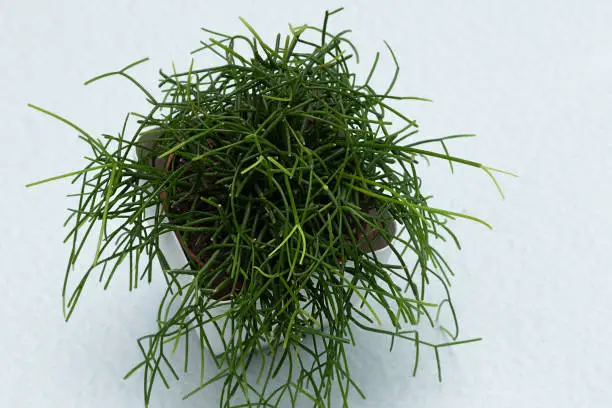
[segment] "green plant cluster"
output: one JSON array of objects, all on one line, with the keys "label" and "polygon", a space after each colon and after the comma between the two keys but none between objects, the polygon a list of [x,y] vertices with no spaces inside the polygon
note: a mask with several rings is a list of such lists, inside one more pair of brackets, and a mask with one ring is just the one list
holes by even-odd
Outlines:
[{"label": "green plant cluster", "polygon": [[[448,288],[451,269],[433,245],[437,239],[450,238],[458,243],[447,221],[459,217],[480,221],[476,218],[430,206],[417,171],[422,158],[437,158],[490,171],[483,165],[449,155],[444,141],[468,135],[416,141],[418,125],[395,106],[403,100],[421,99],[391,94],[400,70],[398,66],[387,89],[379,92],[370,85],[379,60],[378,53],[366,79],[360,82],[348,65],[359,54],[344,32],[333,34],[327,30],[328,17],[336,12],[326,13],[322,27],[298,26],[268,45],[246,21],[247,35],[227,35],[205,30],[212,37],[194,52],[215,53],[222,63],[201,69],[192,64],[186,72],[160,73],[161,97],[156,98],[127,72],[135,63],[87,82],[118,74],[141,88],[152,108],[148,114],[129,114],[121,134],[94,137],[67,120],[41,108],[35,108],[69,124],[92,149],[84,169],[43,181],[69,177],[81,185],[68,216],[70,252],[63,293],[66,319],[70,317],[87,282],[96,273],[105,288],[120,274],[128,273],[130,291],[159,272],[155,259],[160,263],[167,291],[159,306],[158,329],[137,341],[144,359],[128,375],[143,370],[146,404],[155,381],[170,385],[168,377],[199,363],[202,383],[190,395],[214,383],[221,383],[220,407],[246,406],[261,407],[293,406],[299,398],[310,398],[314,407],[347,406],[351,390],[362,393],[352,377],[347,351],[358,339],[357,330],[371,331],[415,343],[415,373],[421,346],[437,349],[457,343],[458,327],[445,345],[419,339],[418,325],[423,317],[433,326],[436,307],[450,303],[450,296],[436,303],[426,300],[426,288],[432,280]],[[176,235],[184,248],[187,262],[182,268],[171,267],[159,245],[167,234]],[[90,241],[97,248],[90,268],[76,276],[77,284],[71,290],[75,264]],[[215,331],[232,333],[221,355],[210,353],[211,326]],[[398,260],[390,265],[379,260],[374,250],[382,241]],[[190,333],[199,333],[199,349],[189,348]],[[441,143],[444,154],[423,148],[427,143]],[[128,121],[136,118],[138,129],[129,136],[126,132]],[[184,358],[177,364],[178,349],[184,351]],[[230,305],[221,313],[215,312],[222,305]]]}]

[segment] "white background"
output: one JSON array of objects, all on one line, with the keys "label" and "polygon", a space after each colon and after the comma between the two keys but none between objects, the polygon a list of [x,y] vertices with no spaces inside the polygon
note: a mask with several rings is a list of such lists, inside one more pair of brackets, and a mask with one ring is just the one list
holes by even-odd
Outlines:
[{"label": "white background", "polygon": [[[435,205],[480,216],[494,225],[493,232],[463,220],[454,224],[465,248],[448,254],[458,274],[452,287],[464,337],[482,336],[485,341],[442,352],[444,383],[437,383],[433,355],[424,353],[417,378],[410,377],[414,349],[406,344],[389,353],[387,339],[361,335],[359,351],[351,354],[355,374],[369,398],[363,401],[355,394],[351,407],[607,407],[612,399],[612,359],[609,347],[612,330],[612,218],[610,214],[612,161],[612,2],[603,0],[455,1],[345,1],[347,9],[331,21],[332,30],[350,29],[364,61],[356,70],[363,74],[386,38],[395,49],[402,69],[396,92],[433,98],[434,104],[409,102],[401,108],[420,123],[423,136],[434,137],[463,132],[475,132],[479,137],[449,144],[453,153],[518,173],[520,178],[500,177],[507,199],[502,200],[485,174],[465,167],[452,176],[444,162],[423,169],[426,187],[435,194]],[[119,278],[107,293],[91,281],[71,322],[62,321],[60,291],[68,247],[61,244],[69,185],[62,182],[25,190],[27,182],[80,168],[86,149],[73,130],[26,107],[29,101],[69,117],[94,134],[119,132],[125,113],[148,108],[141,94],[120,78],[83,87],[83,81],[99,73],[115,69],[148,55],[152,61],[133,70],[140,80],[154,89],[159,68],[187,67],[190,52],[204,36],[201,26],[232,33],[243,30],[237,16],[243,16],[269,40],[277,32],[287,33],[287,24],[320,23],[324,9],[343,5],[337,1],[63,1],[1,0],[0,23],[1,212],[0,265],[0,407],[142,407],[142,385],[138,377],[124,382],[121,377],[139,359],[135,339],[152,328],[160,282],[128,294],[126,279]],[[197,374],[190,374],[167,390],[157,387],[152,407],[216,407],[215,388],[181,403],[181,397],[197,383]],[[383,88],[392,71],[391,60],[384,52],[377,84]]]}]

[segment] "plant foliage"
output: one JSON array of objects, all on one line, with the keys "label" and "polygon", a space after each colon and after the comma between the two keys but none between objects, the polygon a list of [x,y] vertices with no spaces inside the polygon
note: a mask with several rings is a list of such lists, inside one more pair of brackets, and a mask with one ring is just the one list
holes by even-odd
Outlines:
[{"label": "plant foliage", "polygon": [[[423,316],[432,326],[437,305],[451,304],[450,297],[431,303],[426,298],[426,289],[432,279],[448,289],[451,270],[434,246],[435,240],[449,237],[459,245],[447,221],[459,217],[485,223],[473,217],[430,206],[417,173],[420,158],[435,158],[482,169],[490,175],[491,168],[449,155],[444,141],[470,135],[415,141],[418,125],[392,105],[419,98],[397,96],[391,93],[399,72],[398,66],[387,89],[377,90],[369,85],[380,57],[378,53],[365,81],[359,81],[348,66],[358,52],[346,36],[349,30],[334,34],[328,31],[328,17],[336,12],[326,13],[322,27],[298,26],[268,45],[245,20],[247,35],[227,35],[205,30],[212,37],[194,52],[215,53],[223,62],[213,67],[197,68],[192,64],[186,72],[160,73],[161,97],[157,98],[127,72],[141,60],[120,70],[96,77],[86,83],[114,75],[124,77],[141,89],[152,107],[148,114],[129,114],[119,136],[94,137],[62,117],[38,107],[33,107],[72,126],[92,150],[83,169],[40,182],[69,177],[80,186],[68,217],[70,252],[63,293],[66,320],[71,316],[88,280],[96,274],[106,287],[120,274],[128,273],[130,291],[159,273],[158,259],[167,291],[159,306],[157,331],[138,339],[143,359],[129,374],[143,370],[146,405],[155,381],[167,384],[169,376],[178,376],[176,349],[184,350],[183,369],[199,363],[202,383],[192,394],[216,382],[222,384],[219,406],[292,407],[299,398],[310,398],[316,407],[347,406],[349,391],[361,392],[351,375],[347,351],[358,339],[357,330],[372,331],[415,343],[415,373],[421,346],[438,348],[469,341],[457,341],[458,327],[446,344],[436,344],[419,338],[418,326]],[[159,244],[169,234],[178,236],[186,251],[185,266],[171,267]],[[211,330],[232,333],[221,354],[210,353]],[[97,248],[90,268],[75,275],[74,267],[88,244]],[[373,251],[376,240],[386,243],[398,262],[384,264]],[[188,348],[191,332],[199,333],[199,350]],[[444,154],[424,148],[429,143],[442,143]],[[136,119],[137,131],[126,135],[128,120]],[[390,222],[399,225],[397,231],[388,227]],[[215,364],[204,368],[207,358]]]}]

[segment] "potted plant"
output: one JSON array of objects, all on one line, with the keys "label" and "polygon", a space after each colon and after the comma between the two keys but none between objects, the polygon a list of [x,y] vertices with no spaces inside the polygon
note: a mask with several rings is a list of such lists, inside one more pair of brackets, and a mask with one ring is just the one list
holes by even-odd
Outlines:
[{"label": "potted plant", "polygon": [[[98,273],[105,289],[118,274],[129,274],[129,289],[137,289],[141,280],[164,279],[167,289],[158,306],[158,330],[137,340],[144,358],[126,377],[138,370],[144,371],[145,402],[148,406],[153,384],[177,375],[175,349],[184,343],[184,368],[201,365],[201,385],[188,396],[215,382],[223,383],[219,406],[294,406],[300,394],[318,407],[334,406],[331,391],[337,388],[344,407],[351,389],[362,392],[352,378],[346,351],[357,341],[356,330],[366,330],[415,343],[415,373],[420,346],[438,348],[479,339],[458,340],[456,331],[448,342],[439,345],[420,338],[417,329],[422,316],[433,326],[435,309],[451,302],[450,297],[435,302],[426,298],[428,283],[437,281],[447,290],[450,268],[433,245],[438,238],[456,239],[447,220],[461,217],[488,225],[474,217],[430,206],[417,171],[423,159],[432,158],[483,169],[490,177],[492,168],[448,154],[445,141],[468,134],[416,141],[418,125],[395,106],[403,100],[421,99],[391,94],[399,72],[398,66],[387,89],[378,90],[369,85],[379,59],[378,53],[367,78],[359,82],[348,66],[358,53],[344,31],[333,35],[328,29],[328,17],[340,10],[326,13],[322,26],[290,27],[289,35],[268,43],[243,19],[248,35],[227,35],[205,30],[212,37],[195,52],[210,52],[222,59],[220,65],[196,67],[194,63],[184,72],[160,73],[161,96],[154,96],[127,72],[141,60],[118,71],[98,76],[85,84],[113,75],[123,76],[141,89],[152,107],[147,114],[129,114],[119,135],[94,137],[66,119],[36,106],[31,106],[72,126],[92,149],[83,169],[32,184],[68,177],[80,185],[68,217],[70,250],[63,294],[66,320],[71,316],[89,278]],[[96,248],[89,270],[75,272],[72,268],[88,245]],[[195,333],[199,336],[199,350],[188,350],[188,338]],[[425,147],[428,143],[441,143],[444,154]],[[203,370],[206,358],[215,362],[215,368]],[[130,120],[136,119],[136,129],[128,134]]]}]

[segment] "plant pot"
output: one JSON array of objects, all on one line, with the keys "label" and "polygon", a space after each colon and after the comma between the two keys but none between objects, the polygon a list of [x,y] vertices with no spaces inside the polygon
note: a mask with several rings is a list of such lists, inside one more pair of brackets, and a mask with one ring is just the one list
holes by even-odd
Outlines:
[{"label": "plant pot", "polygon": [[[231,341],[232,332],[227,315],[231,307],[231,300],[228,293],[222,296],[213,296],[214,302],[207,311],[207,315],[202,317],[204,323],[202,329],[207,332],[207,338],[210,343],[210,351],[216,354],[222,353],[227,343]],[[195,258],[193,253],[177,233],[168,232],[159,236],[159,247],[171,269],[180,269],[188,265],[190,260],[203,264]],[[370,230],[366,237],[362,237],[364,243],[361,245],[361,249],[368,252],[371,257],[375,256],[380,263],[388,263],[392,254],[389,244],[375,231]],[[351,303],[365,314],[370,315],[369,311],[364,310],[362,296],[354,294],[351,298]],[[144,146],[150,146],[158,135],[152,131],[141,138]],[[168,169],[172,155],[167,160],[159,159],[154,163],[149,163],[160,168]],[[387,223],[386,230],[392,234],[396,233],[397,226],[395,220]],[[146,217],[151,218],[155,217],[156,210],[154,206],[146,209]],[[143,154],[137,150],[132,157],[136,159]],[[348,266],[352,266],[352,260],[346,260]],[[323,330],[327,322],[323,321]],[[216,324],[211,321],[215,320]]]},{"label": "plant pot", "polygon": [[[182,268],[188,263],[188,259],[176,235],[172,233],[167,233],[160,236],[159,243],[159,248],[164,254],[171,268],[176,269]],[[221,330],[218,330],[214,323],[210,322],[204,324],[203,330],[207,331],[207,336],[210,342],[211,353],[218,354],[223,352],[227,343],[231,341],[231,325],[227,323],[226,316],[216,323]],[[214,319],[227,313],[231,307],[231,300],[218,300],[209,312],[211,316],[203,316],[204,321]],[[388,263],[393,253],[388,245],[383,245],[379,243],[374,252],[370,252],[371,256],[375,255],[379,262],[384,263]],[[351,297],[351,303],[362,310],[363,304],[361,298],[355,295]],[[396,222],[389,222],[387,230],[392,233],[396,233]],[[154,216],[154,210],[152,209],[149,215]],[[350,260],[346,262],[350,265],[352,263]],[[368,314],[367,310],[362,312]]]}]

